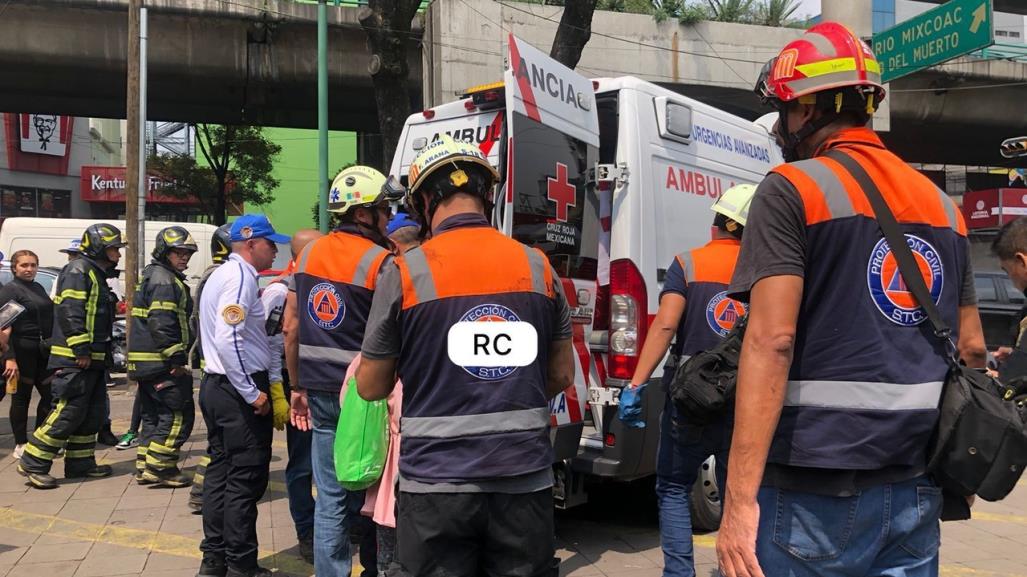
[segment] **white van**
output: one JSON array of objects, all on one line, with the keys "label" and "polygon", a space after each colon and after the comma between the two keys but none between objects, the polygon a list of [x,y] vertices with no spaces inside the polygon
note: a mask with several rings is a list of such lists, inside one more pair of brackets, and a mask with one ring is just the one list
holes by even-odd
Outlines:
[{"label": "white van", "polygon": [[[520,63],[506,73],[506,82],[471,89],[461,99],[409,116],[389,172],[404,180],[417,151],[443,133],[476,143],[502,174],[493,221],[496,227],[524,243],[544,250],[564,282],[572,310],[577,365],[576,385],[551,402],[557,454],[555,496],[560,507],[583,503],[585,476],[631,481],[654,473],[664,395],[658,368],[645,396],[646,428],[627,428],[615,417],[619,392],[631,379],[649,325],[655,315],[666,268],[677,254],[710,241],[713,221],[712,202],[735,183],[758,183],[771,168],[783,161],[780,152],[766,128],[635,77],[584,79],[522,41],[511,36],[509,62]],[[720,517],[715,493],[706,495],[717,510],[713,525]]]},{"label": "white van", "polygon": [[[48,218],[15,217],[6,219],[0,229],[0,249],[7,258],[16,250],[29,249],[39,255],[40,267],[63,267],[67,260],[67,255],[58,251],[68,247],[72,240],[80,239],[87,226],[105,221],[125,231],[125,222],[120,220],[62,219]],[[182,223],[158,221],[145,221],[145,241],[146,259],[143,264],[148,263],[159,231],[166,227],[174,225],[182,226],[191,233],[199,248],[198,252],[193,256],[185,273],[189,284],[195,284],[211,263],[210,242],[216,226],[200,223]]]}]

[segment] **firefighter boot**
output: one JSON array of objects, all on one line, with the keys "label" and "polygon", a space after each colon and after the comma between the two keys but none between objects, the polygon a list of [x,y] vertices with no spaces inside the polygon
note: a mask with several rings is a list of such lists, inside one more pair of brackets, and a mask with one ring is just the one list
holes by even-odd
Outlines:
[{"label": "firefighter boot", "polygon": [[35,473],[25,470],[20,463],[17,466],[18,473],[27,478],[31,486],[38,489],[54,489],[58,487],[57,480],[52,476],[45,473]]},{"label": "firefighter boot", "polygon": [[82,478],[101,478],[110,477],[113,473],[112,467],[108,465],[97,465],[93,468],[85,471],[68,473],[66,471],[65,478],[69,479]]}]

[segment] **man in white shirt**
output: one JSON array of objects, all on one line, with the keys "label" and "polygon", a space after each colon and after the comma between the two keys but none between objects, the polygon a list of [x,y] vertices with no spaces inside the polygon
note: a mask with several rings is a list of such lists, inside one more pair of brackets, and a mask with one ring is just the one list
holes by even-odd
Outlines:
[{"label": "man in white shirt", "polygon": [[269,577],[271,572],[257,565],[257,502],[263,496],[268,482],[272,434],[272,407],[269,397],[269,374],[273,353],[267,333],[264,307],[258,295],[257,272],[271,267],[278,250],[276,243],[288,243],[290,238],[276,233],[264,215],[244,215],[234,222],[231,229],[232,253],[226,263],[215,271],[207,281],[199,304],[201,333],[208,336],[202,342],[205,366],[199,404],[207,427],[210,462],[204,481],[202,564],[197,577]]}]

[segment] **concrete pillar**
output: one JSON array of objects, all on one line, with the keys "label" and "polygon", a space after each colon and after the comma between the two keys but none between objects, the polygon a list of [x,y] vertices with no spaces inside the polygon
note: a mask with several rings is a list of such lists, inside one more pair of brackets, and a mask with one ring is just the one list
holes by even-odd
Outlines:
[{"label": "concrete pillar", "polygon": [[846,25],[861,37],[866,38],[872,36],[872,0],[822,0],[822,21],[835,21]]}]

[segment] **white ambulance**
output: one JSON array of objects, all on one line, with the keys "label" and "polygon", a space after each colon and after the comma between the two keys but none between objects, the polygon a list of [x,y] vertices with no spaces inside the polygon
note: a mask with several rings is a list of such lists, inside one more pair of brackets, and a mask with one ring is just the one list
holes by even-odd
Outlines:
[{"label": "white ambulance", "polygon": [[[646,428],[627,428],[615,417],[619,392],[632,376],[647,329],[657,310],[658,298],[667,266],[678,253],[704,244],[711,239],[713,215],[709,207],[722,192],[738,183],[758,183],[768,170],[783,160],[766,128],[634,77],[586,79],[511,34],[505,82],[473,88],[461,99],[410,116],[405,125],[390,172],[403,180],[418,151],[442,133],[476,143],[502,175],[493,216],[495,226],[517,240],[544,250],[563,280],[573,313],[577,373],[575,386],[552,401],[558,506],[568,507],[585,502],[584,483],[589,477],[627,481],[654,474],[664,396],[658,368],[645,396]],[[709,473],[700,477],[698,507],[707,506],[707,527],[719,521],[719,503],[709,466]]]}]

